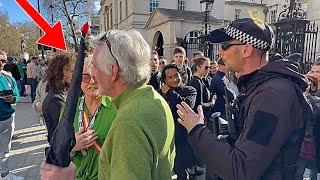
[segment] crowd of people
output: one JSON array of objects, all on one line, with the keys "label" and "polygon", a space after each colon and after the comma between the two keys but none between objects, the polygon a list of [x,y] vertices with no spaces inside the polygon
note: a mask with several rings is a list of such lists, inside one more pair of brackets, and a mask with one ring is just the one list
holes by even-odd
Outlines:
[{"label": "crowd of people", "polygon": [[[302,75],[297,58],[277,56],[269,57],[268,53],[273,43],[273,32],[269,25],[257,19],[246,18],[234,21],[226,29],[219,29],[212,32],[211,41],[221,44],[218,59],[214,60],[205,57],[203,51],[195,52],[192,59],[188,60],[185,49],[177,46],[173,52],[171,61],[152,50],[141,35],[135,30],[126,31],[112,30],[97,37],[91,43],[92,53],[87,53],[83,70],[81,86],[82,94],[78,100],[74,124],[76,143],[69,155],[72,161],[67,169],[45,163],[41,164],[41,179],[171,179],[173,171],[179,180],[195,180],[204,173],[198,167],[206,167],[206,180],[227,179],[243,179],[302,180],[306,168],[310,169],[310,180],[316,180],[320,165],[319,143],[320,97],[320,60],[315,63],[308,74]],[[0,95],[0,129],[1,179],[8,177],[15,179],[23,179],[9,172],[8,157],[14,126],[14,104],[18,102],[20,97],[24,97],[26,82],[31,88],[31,98],[35,111],[39,113],[40,123],[46,126],[49,144],[63,112],[75,64],[76,53],[65,53],[55,56],[47,63],[42,59],[34,58],[26,65],[23,60],[17,62],[0,51],[1,66],[0,81],[0,92],[13,91],[8,94]],[[234,120],[235,134],[227,133],[227,139],[213,133],[208,124],[217,111],[221,118]],[[232,115],[228,110],[229,106],[235,109]],[[12,82],[5,86],[2,82]],[[9,132],[3,133],[9,126]]]},{"label": "crowd of people", "polygon": [[[0,173],[1,175],[0,179],[22,179],[22,177],[17,176],[9,172],[9,153],[11,146],[11,139],[14,138],[13,134],[15,126],[15,106],[17,102],[18,104],[20,98],[26,98],[27,94],[30,93],[32,103],[35,99],[36,93],[36,88],[39,81],[44,78],[45,73],[47,68],[47,63],[45,60],[34,57],[29,61],[27,61],[23,58],[19,58],[7,57],[7,55],[4,51],[0,50],[0,59],[1,63],[0,70],[0,140]],[[40,112],[42,110],[37,110]]]}]

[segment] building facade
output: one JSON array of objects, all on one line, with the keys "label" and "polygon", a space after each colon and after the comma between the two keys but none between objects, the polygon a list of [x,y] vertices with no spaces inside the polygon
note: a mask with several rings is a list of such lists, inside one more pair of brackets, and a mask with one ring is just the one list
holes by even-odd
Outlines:
[{"label": "building facade", "polygon": [[[204,14],[196,14],[201,13],[200,0],[112,0],[101,0],[101,8],[98,14],[100,20],[99,31],[107,31],[111,29],[121,29],[125,30],[134,29],[139,30],[149,44],[152,49],[160,50],[160,54],[169,59],[171,58],[173,49],[183,41],[193,41],[204,32]],[[287,1],[281,0],[215,0],[210,14],[209,31],[221,27],[226,27],[230,22],[239,18],[256,17],[265,21],[270,24],[276,23],[283,8]],[[314,21],[320,25],[320,0],[299,0],[302,4],[303,8],[307,11],[308,20]],[[320,54],[320,44],[317,49],[317,54]],[[197,18],[189,18],[190,13]],[[178,11],[184,11],[181,13]]]},{"label": "building facade", "polygon": [[[98,13],[100,20],[100,31],[107,31],[111,29],[121,29],[125,30],[134,29],[139,30],[149,44],[152,49],[160,49],[160,55],[164,55],[167,59],[171,59],[173,49],[183,40],[186,38],[194,38],[200,35],[200,32],[203,28],[204,14],[197,14],[201,12],[200,0],[123,0],[101,0],[101,7]],[[211,19],[209,26],[212,29],[223,26],[224,6],[224,0],[215,0],[209,19]],[[192,13],[196,13],[196,14],[197,18],[184,18],[183,14],[180,18],[174,17],[178,11],[183,11],[185,15]],[[154,11],[159,8],[160,9],[169,9],[160,11]],[[174,12],[169,10],[177,10]],[[174,14],[167,13],[169,12]]]},{"label": "building facade", "polygon": [[99,21],[100,23],[99,15],[96,15],[92,14],[90,18],[91,20],[91,35],[98,35],[100,32],[100,25]]}]

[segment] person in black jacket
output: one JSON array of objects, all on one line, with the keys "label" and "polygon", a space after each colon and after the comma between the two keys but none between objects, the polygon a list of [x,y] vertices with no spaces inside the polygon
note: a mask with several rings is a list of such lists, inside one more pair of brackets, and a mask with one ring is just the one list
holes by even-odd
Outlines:
[{"label": "person in black jacket", "polygon": [[[314,117],[308,121],[306,130],[305,139],[304,143],[309,142],[311,142],[314,146],[313,148],[309,149],[310,151],[305,152],[304,148],[302,147],[298,164],[297,170],[295,176],[295,180],[302,180],[306,167],[310,170],[309,176],[311,180],[317,180],[317,173],[319,169],[319,148],[318,146],[320,145],[319,138],[319,132],[320,110],[320,98],[316,96],[315,95],[318,89],[318,80],[315,76],[309,74],[305,75],[308,77],[309,81],[307,90],[305,91],[305,95],[309,101],[312,106],[313,112],[312,116]],[[310,152],[313,150],[314,154]]]},{"label": "person in black jacket", "polygon": [[[203,76],[204,77],[208,74],[210,65],[209,62],[210,62],[209,58],[207,58],[203,57],[203,58],[194,59],[193,62],[194,63],[192,67],[193,77],[189,82],[188,85],[193,87],[197,90],[197,95],[195,105],[194,107],[199,107],[197,106],[202,105],[204,110],[205,118],[209,120],[211,113],[210,109],[214,106],[215,98],[212,98],[210,92],[205,84],[203,80]],[[194,108],[194,111],[197,112],[197,108]]]},{"label": "person in black jacket", "polygon": [[[186,180],[188,175],[186,169],[188,168],[191,169],[196,163],[196,157],[187,140],[187,130],[177,121],[178,117],[176,105],[181,103],[183,101],[187,103],[190,107],[194,107],[196,96],[196,91],[193,87],[182,84],[179,69],[175,64],[170,64],[165,66],[162,71],[161,80],[163,83],[161,90],[158,91],[165,99],[168,103],[171,109],[174,120],[175,126],[175,134],[176,156],[174,166],[174,170],[178,177],[178,180]],[[193,177],[191,173],[189,176]]]},{"label": "person in black jacket", "polygon": [[161,86],[160,82],[160,78],[161,74],[159,70],[159,60],[158,53],[156,51],[152,51],[151,54],[150,62],[151,72],[150,80],[149,80],[148,84],[154,87],[155,90],[159,90]]},{"label": "person in black jacket", "polygon": [[[240,95],[237,97],[235,109],[235,132],[231,134],[229,144],[211,135],[210,131],[203,123],[203,112],[201,106],[198,107],[199,114],[194,113],[190,107],[186,104],[178,105],[179,122],[187,129],[189,133],[188,140],[198,156],[207,166],[206,167],[225,180],[293,180],[295,174],[299,155],[302,143],[304,139],[306,123],[311,117],[312,113],[310,105],[303,94],[307,86],[307,78],[303,75],[299,73],[299,64],[294,62],[289,61],[280,57],[268,60],[268,52],[271,48],[274,36],[272,28],[267,24],[260,20],[255,18],[246,18],[233,21],[228,27],[213,31],[209,39],[214,43],[221,43],[219,54],[224,60],[227,67],[230,71],[241,73],[238,83]],[[233,126],[229,126],[231,130]]]},{"label": "person in black jacket", "polygon": [[65,105],[66,95],[67,97],[67,91],[71,82],[71,80],[76,58],[74,54],[62,54],[56,56],[50,62],[48,66],[47,74],[45,75],[44,79],[47,83],[46,90],[47,94],[43,102],[43,106],[42,111],[44,117],[45,123],[48,133],[47,137],[49,144],[55,129],[58,124],[60,115],[61,108]]}]

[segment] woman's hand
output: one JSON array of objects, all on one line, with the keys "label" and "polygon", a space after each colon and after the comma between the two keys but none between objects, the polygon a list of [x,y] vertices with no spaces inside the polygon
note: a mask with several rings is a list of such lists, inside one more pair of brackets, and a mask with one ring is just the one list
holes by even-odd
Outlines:
[{"label": "woman's hand", "polygon": [[84,128],[83,128],[76,133],[75,134],[76,140],[76,144],[73,149],[72,152],[84,150],[92,146],[95,142],[98,137],[98,135],[94,130],[88,129],[87,128],[87,132],[84,132]]},{"label": "woman's hand", "polygon": [[35,111],[39,113],[42,112],[42,103],[40,101],[36,103],[35,106]]}]

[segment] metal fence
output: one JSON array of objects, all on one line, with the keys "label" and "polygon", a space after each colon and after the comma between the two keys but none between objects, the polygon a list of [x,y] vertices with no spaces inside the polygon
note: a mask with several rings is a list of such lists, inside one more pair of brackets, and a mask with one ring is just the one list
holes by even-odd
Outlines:
[{"label": "metal fence", "polygon": [[185,40],[183,48],[184,47],[185,48],[187,57],[190,59],[192,59],[194,53],[200,51],[204,53],[205,57],[207,57],[211,59],[212,60],[217,60],[219,57],[218,53],[219,49],[219,44],[213,44],[209,42],[200,43],[200,41],[194,42],[186,42]]}]

